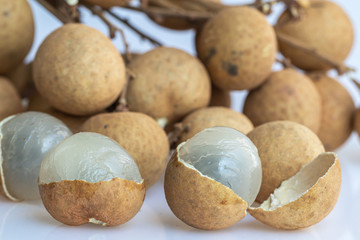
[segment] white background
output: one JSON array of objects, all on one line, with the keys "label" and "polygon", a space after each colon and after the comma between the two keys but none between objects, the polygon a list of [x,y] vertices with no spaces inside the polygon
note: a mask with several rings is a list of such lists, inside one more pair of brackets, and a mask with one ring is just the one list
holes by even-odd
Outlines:
[{"label": "white background", "polygon": [[[147,192],[145,201],[141,210],[130,222],[118,227],[105,228],[89,224],[77,227],[70,227],[56,221],[48,214],[40,202],[11,203],[0,196],[0,240],[15,239],[34,239],[38,240],[45,239],[83,239],[96,240],[119,239],[234,239],[338,239],[351,240],[360,239],[360,207],[358,203],[360,199],[360,142],[357,135],[353,134],[347,143],[337,151],[341,162],[343,178],[341,195],[335,208],[328,217],[318,224],[307,229],[296,231],[282,231],[271,228],[257,221],[248,214],[242,221],[227,229],[208,232],[195,229],[186,225],[176,218],[169,209],[166,203],[161,180]],[[193,38],[195,33],[191,31],[172,31],[157,26],[140,13],[135,13],[125,10],[117,10],[121,15],[129,18],[132,23],[167,46],[177,47],[194,54]],[[47,35],[62,24],[55,19],[34,1],[30,0],[34,14],[36,26],[36,33],[34,45],[26,60],[30,61],[35,57],[36,50]],[[353,50],[347,61],[348,65],[355,68],[360,66],[360,41],[357,37],[360,33],[360,1],[350,0],[334,0],[342,6],[352,19],[356,34],[356,38]],[[138,36],[124,29],[132,51],[143,52],[153,47],[146,41],[140,40]],[[107,34],[107,27],[88,12],[83,10],[83,19],[85,23],[98,29]],[[348,88],[357,106],[359,106],[360,93],[345,76],[339,80]],[[233,96],[233,108],[240,112],[246,92],[235,92]],[[121,52],[123,50],[121,39],[117,38],[114,42]],[[268,19],[273,24],[279,9]],[[242,1],[228,0],[227,3],[243,3],[249,1]],[[360,80],[360,73],[353,74]]]}]

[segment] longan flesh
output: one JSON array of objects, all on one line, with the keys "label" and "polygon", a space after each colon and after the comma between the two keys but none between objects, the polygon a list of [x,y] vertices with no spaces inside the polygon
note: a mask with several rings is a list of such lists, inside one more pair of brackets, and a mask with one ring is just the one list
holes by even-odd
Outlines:
[{"label": "longan flesh", "polygon": [[35,112],[26,112],[4,120],[5,122],[1,127],[1,133],[2,137],[1,144],[1,149],[2,165],[6,187],[9,193],[14,197],[21,200],[26,199],[35,199],[40,198],[37,181],[41,162],[44,157],[50,150],[67,137],[73,133],[59,120],[47,114]]},{"label": "longan flesh", "polygon": [[83,180],[87,182],[94,183],[102,181],[109,181],[115,178],[125,179],[139,183],[143,181],[135,161],[131,157],[120,145],[113,140],[100,134],[83,132],[73,135],[62,142],[51,151],[44,159],[41,165],[39,179],[39,184],[45,184],[67,180]]},{"label": "longan flesh", "polygon": [[184,144],[179,146],[179,158],[184,161],[186,165],[199,171],[201,174],[209,177],[231,189],[250,206],[254,201],[260,188],[262,175],[261,164],[256,148],[252,142],[243,134],[231,128],[223,127],[212,127],[204,130],[193,137]]}]

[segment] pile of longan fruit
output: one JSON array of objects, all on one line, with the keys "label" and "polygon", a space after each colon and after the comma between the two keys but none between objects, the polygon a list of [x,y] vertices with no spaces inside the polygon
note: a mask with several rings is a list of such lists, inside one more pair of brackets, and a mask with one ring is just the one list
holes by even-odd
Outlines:
[{"label": "pile of longan fruit", "polygon": [[[360,111],[356,111],[352,97],[338,81],[326,74],[332,67],[324,60],[285,41],[278,40],[277,35],[283,35],[336,62],[343,63],[352,49],[354,38],[352,23],[345,12],[333,2],[324,0],[314,0],[299,8],[300,18],[295,18],[285,9],[274,26],[270,25],[263,13],[249,6],[227,7],[217,13],[201,27],[197,26],[196,43],[197,56],[193,56],[181,50],[168,47],[158,47],[136,56],[127,64],[109,38],[94,28],[80,23],[65,24],[47,36],[37,51],[35,59],[30,63],[23,62],[32,45],[34,37],[34,22],[31,8],[26,0],[0,0],[0,100],[0,121],[11,115],[32,111],[46,113],[62,121],[73,133],[92,132],[104,135],[116,141],[136,162],[147,189],[157,182],[164,173],[169,159],[170,147],[184,142],[205,129],[217,126],[229,127],[248,135],[258,148],[261,161],[265,161],[271,139],[264,143],[259,140],[267,137],[253,137],[261,133],[260,127],[278,120],[286,123],[278,125],[269,125],[269,133],[275,139],[285,136],[297,146],[305,144],[303,152],[295,153],[307,155],[283,170],[287,171],[295,165],[294,169],[282,176],[257,199],[260,203],[266,200],[274,189],[325,150],[332,151],[340,147],[349,137],[354,128],[360,134]],[[149,15],[150,19],[165,27],[178,30],[194,28],[193,24],[181,18],[171,17],[157,18]],[[248,91],[242,113],[232,110],[230,93],[234,90]],[[293,64],[279,71],[272,70],[279,52]],[[87,1],[105,7],[126,4],[126,1]],[[124,97],[129,111],[112,111],[116,105],[121,104],[120,97]],[[296,122],[303,126],[288,127],[287,121]],[[66,223],[76,225],[81,223],[60,217]],[[168,136],[177,133],[175,141],[169,142]],[[167,0],[175,5],[181,0]],[[136,214],[140,205],[137,209],[126,221]],[[99,219],[92,218],[92,222],[98,223]],[[47,194],[44,201],[52,198]],[[285,139],[278,144],[286,144]]]}]

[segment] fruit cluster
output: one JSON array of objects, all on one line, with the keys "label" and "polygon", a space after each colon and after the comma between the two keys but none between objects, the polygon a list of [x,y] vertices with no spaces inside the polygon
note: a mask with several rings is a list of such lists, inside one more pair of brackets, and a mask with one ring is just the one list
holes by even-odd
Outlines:
[{"label": "fruit cluster", "polygon": [[[275,26],[271,26],[262,11],[250,6],[226,6],[217,1],[190,0],[144,1],[139,9],[147,13],[150,19],[167,28],[178,29],[196,28],[197,34],[195,41],[198,58],[176,48],[158,47],[125,61],[110,39],[95,29],[80,23],[67,23],[47,36],[37,51],[34,61],[28,64],[21,63],[32,45],[34,34],[34,23],[31,9],[26,0],[9,1],[0,0],[0,58],[0,152],[0,193],[10,199],[16,201],[41,198],[46,208],[53,217],[66,224],[78,225],[90,222],[110,226],[127,222],[139,211],[144,200],[146,190],[158,181],[165,172],[165,194],[169,206],[176,216],[189,225],[203,229],[221,229],[240,221],[248,212],[261,222],[280,229],[298,229],[314,225],[328,215],[337,202],[341,185],[341,171],[337,154],[330,152],[341,146],[355,128],[360,134],[360,110],[355,115],[355,106],[351,96],[339,82],[327,75],[327,71],[335,67],[340,73],[340,67],[352,48],[354,36],[352,25],[345,12],[333,2],[320,0],[292,2],[279,18]],[[230,109],[230,93],[234,90],[249,91],[242,113]],[[86,0],[83,5],[92,9],[103,10],[113,6],[128,6],[128,0],[99,1]],[[293,64],[280,71],[272,72],[278,51]],[[183,16],[186,11],[194,13],[197,8],[202,21],[191,21]],[[181,9],[179,15],[159,14],[159,9]],[[290,10],[295,6],[299,19]],[[169,162],[171,146],[176,146]],[[27,106],[23,105],[22,99],[28,99]],[[210,13],[209,19],[203,16]]]}]

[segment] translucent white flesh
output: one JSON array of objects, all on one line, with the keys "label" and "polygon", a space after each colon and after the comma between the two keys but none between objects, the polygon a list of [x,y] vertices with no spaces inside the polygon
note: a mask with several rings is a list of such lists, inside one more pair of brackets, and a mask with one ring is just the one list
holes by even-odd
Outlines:
[{"label": "translucent white flesh", "polygon": [[305,166],[295,175],[282,183],[280,187],[275,190],[273,194],[271,194],[267,200],[260,205],[260,208],[270,211],[274,210],[291,202],[299,198],[307,192],[321,177],[325,176],[329,169],[335,164],[336,156],[334,153],[327,153],[320,155],[314,160]]},{"label": "translucent white flesh", "polygon": [[1,125],[1,144],[2,170],[4,177],[7,192],[13,197],[18,200],[35,199],[40,198],[38,187],[38,178],[41,162],[44,157],[50,150],[67,137],[73,133],[59,120],[47,114],[36,112],[26,112],[15,116],[8,120],[4,119]]},{"label": "translucent white flesh", "polygon": [[73,135],[62,142],[47,155],[42,162],[39,177],[39,183],[44,184],[66,180],[82,180],[93,183],[103,181],[108,181],[114,178],[127,179],[141,184],[142,178],[135,162],[129,154],[115,141],[103,135],[95,133],[84,133],[86,132]]},{"label": "translucent white flesh", "polygon": [[185,143],[178,147],[180,159],[188,166],[194,168],[203,175],[221,183],[235,192],[239,196],[248,203],[249,207],[253,203],[259,191],[262,178],[261,162],[258,153],[257,149],[250,139],[238,131],[231,128],[223,127],[214,127],[203,130]]}]

